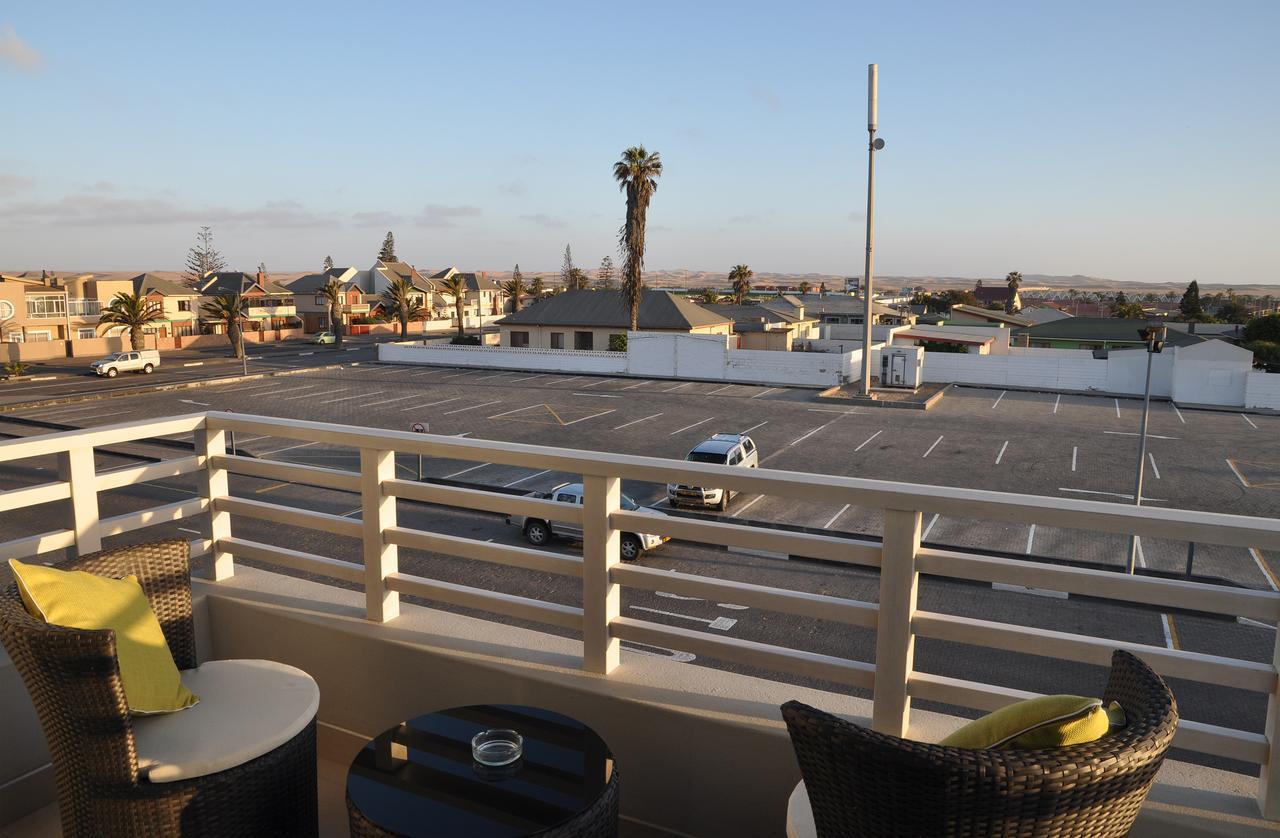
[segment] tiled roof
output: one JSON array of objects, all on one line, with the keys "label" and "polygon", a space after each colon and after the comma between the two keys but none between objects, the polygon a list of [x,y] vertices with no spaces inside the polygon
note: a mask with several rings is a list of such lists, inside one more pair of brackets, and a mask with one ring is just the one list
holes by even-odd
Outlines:
[{"label": "tiled roof", "polygon": [[[630,328],[630,309],[620,291],[573,290],[565,292],[535,303],[498,321],[502,325],[561,326],[575,326],[609,328]],[[665,291],[645,290],[638,313],[638,329],[643,330],[675,330],[686,331],[692,328],[730,323],[731,319]]]},{"label": "tiled roof", "polygon": [[130,280],[133,286],[134,293],[140,296],[146,296],[154,293],[164,296],[185,297],[198,296],[198,292],[191,287],[174,282],[149,273],[145,273],[134,277]]},{"label": "tiled roof", "polygon": [[1012,326],[1027,326],[1031,324],[1028,319],[994,310],[962,304],[957,304],[951,307],[953,313],[959,312],[989,320],[1008,324]]}]

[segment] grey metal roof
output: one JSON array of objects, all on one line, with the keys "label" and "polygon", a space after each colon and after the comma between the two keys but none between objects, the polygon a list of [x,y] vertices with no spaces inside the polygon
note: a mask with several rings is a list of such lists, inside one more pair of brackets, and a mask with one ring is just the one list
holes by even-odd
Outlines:
[{"label": "grey metal roof", "polygon": [[[733,320],[738,327],[759,321],[760,317],[769,323],[796,323],[803,319],[792,311],[780,310],[764,305],[710,304],[699,304],[703,308],[722,315],[727,319]],[[815,319],[805,316],[805,320]]]},{"label": "grey metal roof", "polygon": [[[630,325],[630,309],[620,291],[594,290],[575,290],[565,292],[532,304],[498,321],[502,325],[559,326],[574,326],[627,329]],[[642,296],[637,325],[640,330],[687,330],[697,327],[732,323],[731,319],[663,290],[645,290]]]},{"label": "grey metal roof", "polygon": [[[201,286],[199,292],[206,296],[217,296],[242,294],[252,289],[257,283],[256,276],[240,271],[229,271],[210,275]],[[263,289],[266,294],[273,295],[290,295],[294,292],[272,280],[268,279],[263,284]]]},{"label": "grey metal roof", "polygon": [[1030,326],[1030,321],[1017,315],[1010,315],[1003,311],[999,311],[963,304],[952,305],[951,311],[965,313],[987,319],[1001,322],[1015,326]]},{"label": "grey metal roof", "polygon": [[146,296],[154,293],[164,296],[198,296],[199,292],[192,288],[160,277],[149,273],[145,273],[131,278],[135,295]]},{"label": "grey metal roof", "polygon": [[[1137,344],[1142,342],[1138,331],[1147,325],[1145,320],[1127,319],[1111,317],[1086,317],[1082,316],[1063,319],[1013,330],[1015,334],[1028,334],[1032,339],[1101,342],[1129,342]],[[1185,346],[1198,344],[1205,341],[1204,337],[1169,328],[1165,342],[1171,346]]]},{"label": "grey metal roof", "polygon": [[1071,317],[1071,315],[1056,308],[1045,306],[1029,306],[1019,310],[1017,315],[1030,321],[1034,325],[1051,322]]},{"label": "grey metal roof", "polygon": [[481,273],[472,272],[468,273],[461,273],[468,289],[472,291],[500,291],[501,289],[498,283],[489,277],[487,273]]}]

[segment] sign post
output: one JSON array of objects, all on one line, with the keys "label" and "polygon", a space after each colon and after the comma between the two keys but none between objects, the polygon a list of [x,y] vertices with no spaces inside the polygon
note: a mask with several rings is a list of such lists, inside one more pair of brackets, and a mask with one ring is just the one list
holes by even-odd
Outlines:
[{"label": "sign post", "polygon": [[[417,454],[417,481],[422,482],[424,478],[423,467],[423,458],[421,454]],[[411,431],[415,433],[428,433],[429,426],[419,422],[416,422],[411,425]]]}]

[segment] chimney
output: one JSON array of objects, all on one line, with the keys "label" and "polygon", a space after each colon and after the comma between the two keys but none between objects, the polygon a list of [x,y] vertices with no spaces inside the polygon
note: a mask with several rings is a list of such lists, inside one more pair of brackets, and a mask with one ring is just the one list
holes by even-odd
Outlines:
[{"label": "chimney", "polygon": [[265,285],[266,276],[263,271],[259,270],[256,275],[256,278],[259,284]]}]

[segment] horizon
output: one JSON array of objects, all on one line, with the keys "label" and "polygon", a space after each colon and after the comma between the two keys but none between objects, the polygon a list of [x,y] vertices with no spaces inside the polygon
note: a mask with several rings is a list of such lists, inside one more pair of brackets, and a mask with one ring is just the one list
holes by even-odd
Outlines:
[{"label": "horizon", "polygon": [[[214,12],[149,4],[125,22],[101,7],[11,9],[0,16],[0,84],[25,125],[53,127],[12,132],[0,157],[0,259],[23,270],[178,271],[200,225],[209,224],[229,266],[265,264],[275,274],[315,271],[324,257],[366,268],[389,228],[405,261],[508,273],[513,264],[557,264],[566,243],[588,273],[613,256],[624,205],[610,172],[622,148],[639,143],[661,153],[666,169],[649,212],[648,273],[723,272],[742,261],[761,274],[861,276],[864,248],[866,63],[880,64],[880,133],[888,145],[877,157],[877,274],[885,277],[998,279],[1010,270],[1115,283],[1226,286],[1277,285],[1280,168],[1269,139],[1280,132],[1280,109],[1267,87],[1280,65],[1268,41],[1280,20],[1276,4],[1244,1],[1225,15],[1191,4],[1088,5],[1061,11],[992,3],[977,11],[935,4],[862,16],[839,5],[801,4],[779,19],[763,6],[656,8],[655,19],[677,23],[652,32],[633,61],[618,61],[618,15],[586,4],[562,3],[552,14],[513,5],[497,16],[483,10],[387,5],[373,13],[320,6],[307,15],[237,3]],[[189,60],[192,35],[224,46],[210,58]],[[104,59],[103,38],[130,62]],[[438,59],[435,43],[449,44],[451,62]]]}]

